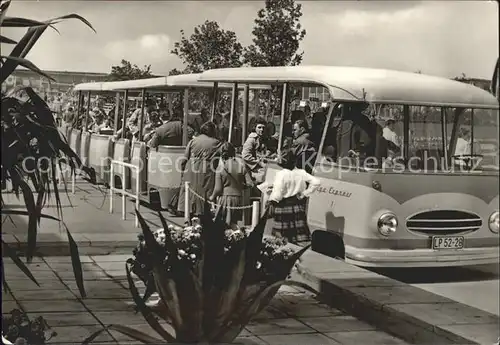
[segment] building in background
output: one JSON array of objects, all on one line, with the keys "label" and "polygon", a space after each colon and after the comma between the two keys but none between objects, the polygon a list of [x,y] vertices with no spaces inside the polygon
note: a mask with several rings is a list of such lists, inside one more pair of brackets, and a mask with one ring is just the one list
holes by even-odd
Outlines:
[{"label": "building in background", "polygon": [[75,85],[80,83],[104,81],[108,74],[106,73],[83,72],[67,71],[43,71],[56,80],[49,83],[49,80],[27,69],[16,69],[7,79],[2,85],[2,92],[6,92],[15,87],[20,86],[31,86],[39,94],[50,98],[62,94],[66,94]]}]

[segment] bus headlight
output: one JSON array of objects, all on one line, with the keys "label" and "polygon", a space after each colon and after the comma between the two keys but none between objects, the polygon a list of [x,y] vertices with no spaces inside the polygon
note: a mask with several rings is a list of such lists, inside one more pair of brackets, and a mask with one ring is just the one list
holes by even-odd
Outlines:
[{"label": "bus headlight", "polygon": [[496,211],[489,217],[489,223],[488,221],[489,228],[491,231],[498,234],[500,226],[499,221],[499,213],[500,212]]},{"label": "bus headlight", "polygon": [[379,218],[377,222],[377,225],[379,233],[384,236],[388,236],[396,232],[398,224],[397,216],[391,213],[383,213]]}]

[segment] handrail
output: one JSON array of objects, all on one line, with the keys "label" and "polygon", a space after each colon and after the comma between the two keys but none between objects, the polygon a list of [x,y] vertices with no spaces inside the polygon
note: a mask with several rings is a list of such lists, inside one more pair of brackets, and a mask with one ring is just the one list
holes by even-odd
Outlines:
[{"label": "handrail", "polygon": [[[141,193],[140,188],[140,167],[132,164],[117,160],[111,160],[110,171],[110,186],[109,190],[110,196],[110,213],[113,213],[113,192],[122,193],[122,219],[126,221],[126,196],[135,199],[136,207],[138,212],[140,208],[140,197]],[[135,195],[125,190],[125,181],[122,181],[122,188],[120,189],[115,188],[114,181],[114,164],[129,168],[135,171],[136,175],[135,185],[136,183]],[[135,216],[135,227],[138,228],[139,226],[139,222],[137,214]]]}]

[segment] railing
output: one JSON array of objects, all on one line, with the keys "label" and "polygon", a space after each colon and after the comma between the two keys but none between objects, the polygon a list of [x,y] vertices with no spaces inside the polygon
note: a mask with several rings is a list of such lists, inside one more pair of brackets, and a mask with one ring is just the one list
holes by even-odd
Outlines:
[{"label": "railing", "polygon": [[[139,212],[140,206],[140,197],[141,193],[140,188],[139,166],[117,160],[112,160],[110,167],[110,176],[112,177],[110,180],[110,186],[109,190],[110,196],[110,213],[113,213],[113,192],[121,193],[122,197],[122,219],[126,221],[126,197],[135,198],[136,208]],[[134,170],[136,174],[135,187],[135,194],[130,192],[126,191],[126,186],[125,181],[122,181],[122,188],[120,189],[115,188],[114,181],[114,165],[116,164],[130,168],[133,174]],[[135,216],[135,228],[139,227],[139,222],[137,214]]]}]

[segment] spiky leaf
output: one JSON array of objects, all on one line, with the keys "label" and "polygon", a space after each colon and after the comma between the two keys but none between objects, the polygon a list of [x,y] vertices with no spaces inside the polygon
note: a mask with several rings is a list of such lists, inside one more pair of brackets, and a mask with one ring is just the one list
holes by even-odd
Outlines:
[{"label": "spiky leaf", "polygon": [[136,305],[145,319],[151,327],[153,329],[164,339],[168,341],[175,341],[174,337],[163,328],[158,322],[152,313],[150,309],[146,306],[144,302],[140,296],[138,291],[132,278],[128,264],[125,265],[126,270],[128,285],[133,299]]},{"label": "spiky leaf", "polygon": [[85,339],[80,345],[86,345],[91,343],[101,334],[106,331],[113,330],[123,334],[127,336],[144,344],[160,344],[163,342],[156,338],[152,337],[145,333],[139,331],[133,328],[121,325],[112,324],[95,332]]},{"label": "spiky leaf", "polygon": [[21,271],[31,280],[38,286],[40,287],[40,285],[26,265],[24,264],[12,248],[2,239],[3,250],[4,250],[8,257],[10,257],[12,260]]}]

